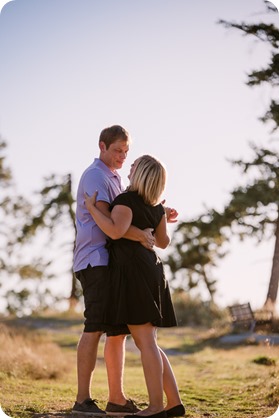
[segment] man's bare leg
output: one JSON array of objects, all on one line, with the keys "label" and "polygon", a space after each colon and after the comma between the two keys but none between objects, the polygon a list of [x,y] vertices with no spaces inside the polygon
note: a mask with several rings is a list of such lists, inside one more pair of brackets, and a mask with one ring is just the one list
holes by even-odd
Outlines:
[{"label": "man's bare leg", "polygon": [[125,359],[125,347],[126,335],[120,335],[118,336],[111,336],[106,338],[104,353],[104,355],[107,371],[109,391],[109,402],[111,402],[120,405],[126,405],[127,399],[124,393],[123,384],[123,378]]},{"label": "man's bare leg", "polygon": [[80,340],[78,344],[77,355],[77,369],[78,391],[76,399],[78,403],[82,403],[86,399],[91,397],[91,380],[96,363],[98,346],[99,342],[102,332],[84,332],[81,336]]}]

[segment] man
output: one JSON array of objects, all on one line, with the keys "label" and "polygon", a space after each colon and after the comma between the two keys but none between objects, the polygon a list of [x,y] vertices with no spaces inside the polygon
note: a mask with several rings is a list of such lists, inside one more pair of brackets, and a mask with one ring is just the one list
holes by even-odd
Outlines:
[{"label": "man", "polygon": [[[76,221],[77,233],[74,254],[74,270],[77,278],[80,282],[83,290],[85,309],[84,313],[85,319],[85,326],[78,345],[77,354],[77,368],[78,388],[77,397],[72,412],[78,414],[101,416],[106,414],[113,415],[133,414],[139,410],[131,400],[127,400],[123,390],[123,376],[125,345],[125,334],[129,334],[128,327],[108,330],[104,323],[104,317],[108,292],[108,252],[106,248],[106,236],[97,226],[84,204],[84,194],[92,195],[98,189],[98,201],[95,205],[105,214],[110,217],[109,206],[116,196],[124,190],[121,178],[117,172],[122,166],[129,150],[130,138],[128,132],[119,125],[114,125],[103,130],[100,135],[99,142],[100,155],[83,173],[78,187],[77,198]],[[96,363],[98,345],[102,332],[107,332],[104,354],[107,369],[109,392],[109,399],[105,411],[99,408],[92,398],[90,393],[91,379]],[[154,238],[150,229],[143,231],[135,227],[131,226],[124,238],[140,242],[147,248],[152,248],[154,244]]]}]

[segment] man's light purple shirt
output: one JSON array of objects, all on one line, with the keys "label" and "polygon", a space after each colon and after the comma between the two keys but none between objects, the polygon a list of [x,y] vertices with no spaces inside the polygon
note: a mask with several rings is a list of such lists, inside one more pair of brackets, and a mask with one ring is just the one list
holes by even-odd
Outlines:
[{"label": "man's light purple shirt", "polygon": [[120,176],[117,172],[113,172],[97,157],[92,164],[85,170],[81,177],[78,188],[77,193],[76,224],[77,231],[74,254],[74,261],[73,268],[75,272],[84,269],[89,265],[94,266],[108,265],[108,252],[105,247],[107,238],[105,234],[99,228],[86,208],[84,202],[84,196],[86,192],[90,196],[97,190],[98,192],[97,201],[103,201],[110,204],[118,194],[125,190]]}]

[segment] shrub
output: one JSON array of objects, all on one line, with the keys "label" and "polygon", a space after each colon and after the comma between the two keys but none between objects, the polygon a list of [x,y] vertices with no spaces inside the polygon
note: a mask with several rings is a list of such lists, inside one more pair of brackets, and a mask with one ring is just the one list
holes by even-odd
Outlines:
[{"label": "shrub", "polygon": [[270,366],[275,366],[276,364],[276,363],[275,359],[265,356],[260,356],[256,358],[252,361],[256,364]]},{"label": "shrub", "polygon": [[173,292],[172,298],[179,326],[197,326],[211,327],[220,326],[226,323],[227,324],[229,320],[227,310],[222,309],[212,302],[204,302],[198,297],[194,298],[184,291],[178,290]]},{"label": "shrub", "polygon": [[67,369],[67,365],[65,359],[59,346],[54,343],[49,341],[46,336],[42,336],[38,333],[36,333],[23,329],[10,328],[0,323],[0,365],[1,375],[7,375],[13,377],[30,377],[33,379],[40,379],[47,378],[54,379],[60,377]]}]

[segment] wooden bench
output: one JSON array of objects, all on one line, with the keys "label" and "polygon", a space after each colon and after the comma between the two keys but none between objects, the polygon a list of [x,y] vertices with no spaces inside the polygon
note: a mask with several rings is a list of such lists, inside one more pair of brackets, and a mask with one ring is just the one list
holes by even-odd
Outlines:
[{"label": "wooden bench", "polygon": [[233,329],[249,329],[252,333],[256,327],[256,326],[260,325],[264,325],[271,324],[273,316],[272,312],[268,311],[261,311],[254,313],[251,308],[250,303],[246,303],[244,304],[239,304],[233,305],[228,307],[232,320]]}]

